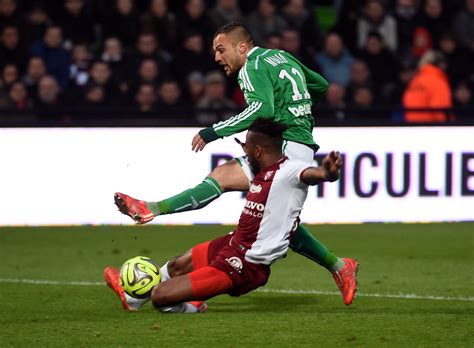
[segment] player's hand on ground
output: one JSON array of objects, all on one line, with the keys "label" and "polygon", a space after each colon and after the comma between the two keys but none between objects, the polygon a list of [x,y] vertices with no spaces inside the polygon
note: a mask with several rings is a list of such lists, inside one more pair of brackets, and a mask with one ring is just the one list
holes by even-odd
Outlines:
[{"label": "player's hand on ground", "polygon": [[326,172],[326,180],[331,182],[335,181],[340,178],[339,177],[340,173],[339,171],[342,165],[342,157],[341,157],[339,152],[331,151],[323,160],[322,165],[324,169]]},{"label": "player's hand on ground", "polygon": [[202,151],[206,145],[206,143],[201,137],[199,133],[197,133],[194,137],[192,141],[192,151],[197,152]]}]

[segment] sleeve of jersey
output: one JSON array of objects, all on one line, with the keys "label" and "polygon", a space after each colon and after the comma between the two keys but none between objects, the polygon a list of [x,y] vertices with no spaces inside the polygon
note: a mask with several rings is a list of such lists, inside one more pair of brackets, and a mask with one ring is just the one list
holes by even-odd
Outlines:
[{"label": "sleeve of jersey", "polygon": [[240,113],[226,120],[215,124],[211,127],[201,130],[200,134],[203,140],[208,143],[222,137],[226,137],[240,132],[246,130],[255,119],[259,117],[273,117],[274,113],[274,95],[273,86],[266,67],[262,63],[258,69],[252,68],[245,66],[242,68],[239,74],[243,86],[242,90],[246,97],[248,107]]},{"label": "sleeve of jersey", "polygon": [[326,93],[329,85],[327,80],[319,74],[313,71],[305,66],[301,64],[301,69],[302,67],[306,79],[308,90],[311,96],[314,105],[320,102]]},{"label": "sleeve of jersey", "polygon": [[289,160],[287,171],[288,178],[291,184],[298,187],[307,187],[308,185],[301,180],[301,176],[305,170],[311,167],[312,166],[307,163],[299,160]]}]

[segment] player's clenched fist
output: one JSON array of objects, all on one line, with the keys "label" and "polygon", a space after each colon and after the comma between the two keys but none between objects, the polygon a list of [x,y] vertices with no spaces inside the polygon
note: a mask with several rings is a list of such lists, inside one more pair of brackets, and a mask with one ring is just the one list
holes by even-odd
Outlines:
[{"label": "player's clenched fist", "polygon": [[325,170],[327,174],[326,175],[326,179],[331,182],[336,181],[339,177],[339,169],[341,168],[342,164],[342,157],[341,157],[339,152],[332,151],[327,155],[325,157],[322,163]]}]

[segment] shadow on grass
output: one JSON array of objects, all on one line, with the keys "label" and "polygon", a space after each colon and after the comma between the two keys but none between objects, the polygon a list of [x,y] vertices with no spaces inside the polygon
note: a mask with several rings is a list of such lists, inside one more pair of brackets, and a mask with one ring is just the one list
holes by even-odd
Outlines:
[{"label": "shadow on grass", "polygon": [[[210,306],[210,311],[215,312],[244,313],[246,312],[277,313],[282,313],[299,311],[300,312],[313,312],[318,306],[322,304],[321,299],[313,295],[298,295],[298,296],[279,294],[274,294],[270,295],[266,294],[253,294],[240,297],[230,297],[231,300],[216,298]],[[327,304],[323,307],[327,310]]]},{"label": "shadow on grass", "polygon": [[[335,314],[340,313],[355,315],[393,315],[397,316],[414,315],[422,315],[426,316],[435,315],[451,315],[470,316],[474,315],[474,304],[470,303],[414,300],[374,299],[363,298],[354,300],[356,301],[350,306],[345,306],[340,298],[336,296],[326,297],[315,295],[255,294],[244,296],[229,300],[217,297],[210,305],[210,311],[218,313],[243,313],[247,312],[258,313],[318,313],[322,314],[329,313]],[[407,301],[411,302],[404,304]]]}]

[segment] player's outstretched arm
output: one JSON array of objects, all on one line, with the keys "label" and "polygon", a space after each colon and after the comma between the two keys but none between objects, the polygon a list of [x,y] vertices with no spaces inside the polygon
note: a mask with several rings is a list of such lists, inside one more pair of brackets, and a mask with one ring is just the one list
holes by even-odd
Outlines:
[{"label": "player's outstretched arm", "polygon": [[255,119],[259,117],[273,117],[274,111],[271,103],[260,101],[254,101],[241,113],[226,120],[213,125],[213,126],[200,130],[194,137],[192,141],[192,150],[196,152],[201,151],[207,143],[214,141],[220,138],[226,137],[246,130]]},{"label": "player's outstretched arm", "polygon": [[192,145],[192,150],[197,152],[203,149],[205,145],[220,138],[226,137],[240,132],[246,130],[255,119],[259,117],[274,117],[274,94],[273,85],[265,66],[262,64],[259,69],[252,67],[244,66],[239,74],[246,74],[245,83],[242,90],[246,96],[248,107],[240,113],[234,116],[203,129],[193,138]]},{"label": "player's outstretched arm", "polygon": [[310,167],[303,171],[300,177],[301,181],[309,185],[316,185],[320,183],[328,181],[331,182],[338,180],[340,173],[340,169],[342,165],[342,158],[339,152],[331,151],[323,160],[321,167]]}]

